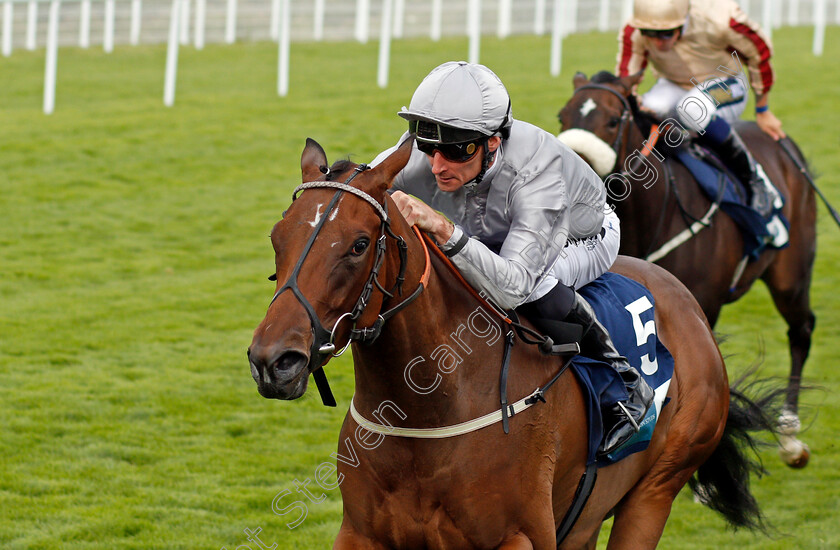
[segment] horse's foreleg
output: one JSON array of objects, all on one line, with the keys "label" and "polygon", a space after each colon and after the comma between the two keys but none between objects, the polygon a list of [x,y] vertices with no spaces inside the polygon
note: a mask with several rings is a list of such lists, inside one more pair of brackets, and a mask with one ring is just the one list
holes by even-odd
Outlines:
[{"label": "horse's foreleg", "polygon": [[808,447],[796,437],[801,428],[798,413],[798,399],[800,390],[802,371],[810,350],[812,334],[815,326],[816,319],[809,302],[809,289],[810,275],[799,282],[793,289],[780,288],[772,274],[767,282],[775,304],[788,325],[788,335],[791,363],[791,367],[784,410],[779,419],[780,435],[779,453],[784,462],[792,467],[801,468],[807,464],[810,454]]},{"label": "horse's foreleg", "polygon": [[791,362],[791,368],[785,410],[779,419],[782,436],[780,440],[780,454],[785,462],[792,467],[804,467],[807,463],[809,455],[807,447],[795,437],[799,431],[798,402],[802,371],[810,349],[812,333],[815,325],[815,317],[811,309],[809,294],[816,249],[816,207],[814,195],[806,181],[802,178],[790,163],[785,165],[788,207],[788,217],[790,221],[790,246],[781,251],[762,277],[769,289],[776,307],[787,323]]},{"label": "horse's foreleg", "polygon": [[672,503],[679,490],[674,483],[674,489],[668,488],[651,489],[643,491],[636,491],[620,505],[616,512],[607,547],[608,550],[629,549],[638,550],[655,549],[659,542],[671,510]]},{"label": "horse's foreleg", "polygon": [[791,360],[791,368],[786,399],[785,407],[779,419],[780,436],[779,441],[779,453],[784,462],[791,467],[800,468],[806,466],[810,457],[810,451],[807,445],[797,438],[801,426],[798,414],[798,400],[801,384],[801,377],[805,362],[809,354],[812,334],[816,320],[814,314],[809,309],[804,320],[798,319],[794,322],[788,321],[789,325],[788,335]]}]

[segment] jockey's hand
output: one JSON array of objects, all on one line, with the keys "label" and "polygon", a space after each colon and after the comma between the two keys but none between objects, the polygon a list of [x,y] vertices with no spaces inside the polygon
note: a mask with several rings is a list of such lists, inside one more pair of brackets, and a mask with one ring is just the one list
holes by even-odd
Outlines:
[{"label": "jockey's hand", "polygon": [[782,129],[782,123],[770,110],[764,111],[766,112],[756,114],[756,122],[759,128],[776,140],[778,140],[787,136]]},{"label": "jockey's hand", "polygon": [[441,214],[433,209],[423,202],[415,198],[400,191],[395,191],[391,196],[402,215],[410,225],[415,225],[420,229],[426,232],[435,239],[436,242],[441,245],[447,242],[452,235],[454,230],[454,224]]}]

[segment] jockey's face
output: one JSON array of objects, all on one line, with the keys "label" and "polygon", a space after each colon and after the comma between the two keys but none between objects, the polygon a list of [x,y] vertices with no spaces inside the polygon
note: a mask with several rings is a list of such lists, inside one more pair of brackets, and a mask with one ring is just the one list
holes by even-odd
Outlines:
[{"label": "jockey's face", "polygon": [[678,29],[673,32],[672,36],[664,37],[660,36],[652,37],[648,37],[648,39],[653,46],[659,51],[666,52],[671,50],[679,39],[681,35],[681,31]]},{"label": "jockey's face", "polygon": [[[468,182],[472,180],[479,174],[486,151],[482,150],[468,161],[461,163],[448,160],[439,151],[434,151],[432,156],[427,155],[430,165],[438,186],[442,191],[453,192],[459,189]],[[489,138],[487,146],[491,152],[497,149],[501,141],[499,136]]]}]

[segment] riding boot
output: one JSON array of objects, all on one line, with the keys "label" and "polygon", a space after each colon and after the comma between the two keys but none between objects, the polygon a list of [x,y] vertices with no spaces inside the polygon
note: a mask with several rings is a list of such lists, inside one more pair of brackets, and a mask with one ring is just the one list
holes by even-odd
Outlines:
[{"label": "riding boot", "polygon": [[735,173],[748,188],[751,196],[750,207],[757,211],[762,217],[767,218],[771,213],[779,195],[770,182],[760,164],[756,162],[735,130],[731,128],[726,138],[721,142],[716,142],[713,138],[703,141],[713,148],[727,166],[731,168]]},{"label": "riding boot", "polygon": [[[585,356],[608,363],[622,378],[629,396],[628,401],[616,403],[606,411],[605,424],[606,434],[598,453],[603,456],[617,449],[638,431],[639,427],[654,399],[654,392],[636,369],[629,365],[627,359],[619,354],[604,326],[598,321],[595,313],[590,304],[579,294],[575,292],[575,300],[565,321],[580,324],[585,328],[581,344]],[[613,421],[612,426],[608,425],[607,421]]]}]

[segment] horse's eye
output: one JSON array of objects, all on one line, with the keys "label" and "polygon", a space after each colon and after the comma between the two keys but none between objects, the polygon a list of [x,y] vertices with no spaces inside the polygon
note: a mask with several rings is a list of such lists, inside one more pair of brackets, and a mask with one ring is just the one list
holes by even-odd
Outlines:
[{"label": "horse's eye", "polygon": [[614,128],[618,126],[620,121],[620,117],[611,117],[608,123],[609,127]]},{"label": "horse's eye", "polygon": [[361,256],[369,246],[370,242],[368,238],[361,238],[355,242],[351,250],[351,254],[355,256]]}]

